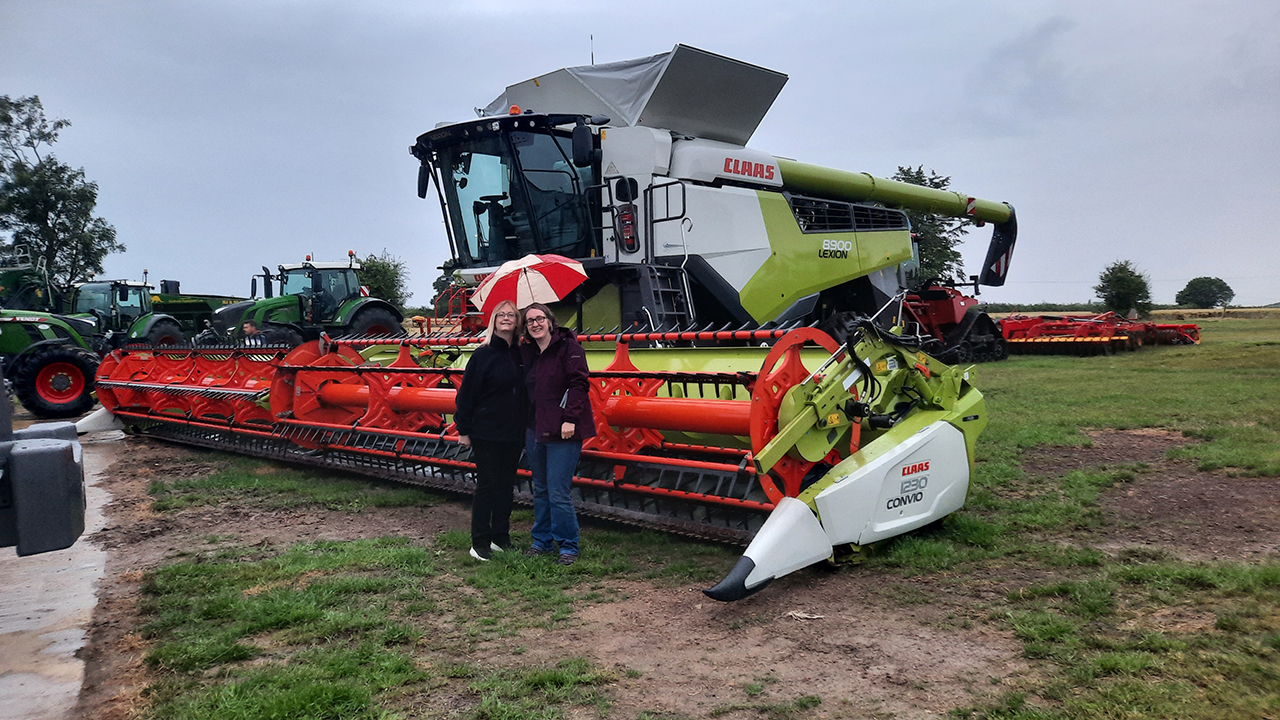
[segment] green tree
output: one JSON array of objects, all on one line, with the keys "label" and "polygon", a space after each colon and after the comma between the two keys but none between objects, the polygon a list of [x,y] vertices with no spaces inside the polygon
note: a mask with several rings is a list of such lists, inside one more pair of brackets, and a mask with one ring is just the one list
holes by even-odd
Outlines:
[{"label": "green tree", "polygon": [[1144,315],[1148,313],[1152,307],[1149,279],[1144,275],[1129,261],[1117,261],[1106,267],[1099,277],[1099,283],[1093,289],[1096,295],[1108,309],[1118,313],[1126,313],[1132,309]]},{"label": "green tree", "polygon": [[83,168],[73,169],[50,153],[60,131],[71,124],[63,119],[48,121],[38,96],[13,99],[0,95],[0,232],[7,233],[6,244],[26,246],[34,260],[42,259],[53,283],[64,284],[89,279],[103,271],[103,260],[109,253],[125,251],[125,247],[117,241],[115,229],[103,219],[94,215],[98,193],[98,184],[87,181]]},{"label": "green tree", "polygon": [[433,285],[434,294],[432,300],[433,307],[439,300],[441,295],[450,289],[453,283],[452,272],[444,271],[441,275],[434,280]]},{"label": "green tree", "polygon": [[370,254],[361,261],[360,275],[362,283],[369,288],[370,295],[387,301],[403,311],[412,293],[407,292],[407,283],[409,275],[403,260],[391,255],[384,249],[381,255]]},{"label": "green tree", "polygon": [[1175,296],[1175,300],[1178,305],[1188,305],[1199,308],[1226,307],[1234,297],[1234,292],[1226,282],[1219,278],[1213,277],[1197,277],[1188,282],[1186,286]]},{"label": "green tree", "polygon": [[[957,249],[972,222],[966,219],[945,217],[909,209],[904,209],[911,223],[912,231],[918,242],[920,261],[919,279],[963,280],[965,276],[962,257]],[[932,170],[925,174],[922,166],[910,167],[899,166],[892,179],[910,184],[942,190],[948,190],[951,180],[950,176],[942,176]]]}]

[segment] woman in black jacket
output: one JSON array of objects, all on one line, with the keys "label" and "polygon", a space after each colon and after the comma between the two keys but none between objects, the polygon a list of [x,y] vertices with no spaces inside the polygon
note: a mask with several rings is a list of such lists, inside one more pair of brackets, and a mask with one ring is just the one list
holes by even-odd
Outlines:
[{"label": "woman in black jacket", "polygon": [[490,560],[493,551],[510,549],[509,532],[513,490],[517,468],[525,438],[526,396],[516,343],[519,323],[517,309],[511,301],[502,301],[492,312],[485,340],[468,360],[456,399],[455,421],[461,445],[472,448],[472,456],[477,468],[471,532],[472,537],[471,556],[480,561]]}]

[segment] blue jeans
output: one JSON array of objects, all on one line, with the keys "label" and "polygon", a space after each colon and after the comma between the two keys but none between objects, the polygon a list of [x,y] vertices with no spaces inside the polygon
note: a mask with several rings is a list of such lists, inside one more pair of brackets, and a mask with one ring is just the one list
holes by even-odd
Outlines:
[{"label": "blue jeans", "polygon": [[526,452],[532,475],[535,519],[531,534],[533,548],[544,551],[558,549],[561,554],[579,554],[579,526],[571,495],[571,482],[583,447],[580,440],[549,442],[536,442],[533,430],[526,430]]}]

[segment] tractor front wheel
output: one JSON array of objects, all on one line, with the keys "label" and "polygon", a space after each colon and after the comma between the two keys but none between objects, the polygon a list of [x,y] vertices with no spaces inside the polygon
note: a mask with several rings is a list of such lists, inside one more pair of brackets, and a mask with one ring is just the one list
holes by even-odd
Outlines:
[{"label": "tractor front wheel", "polygon": [[357,314],[348,327],[347,335],[356,336],[374,336],[394,335],[402,333],[402,327],[391,312],[382,308],[373,307],[365,309]]},{"label": "tractor front wheel", "polygon": [[162,319],[155,322],[147,334],[146,339],[147,343],[153,346],[174,345],[183,341],[181,328],[175,320]]},{"label": "tractor front wheel", "polygon": [[43,348],[18,363],[14,370],[12,381],[15,394],[26,409],[38,417],[48,419],[75,417],[88,411],[95,402],[92,392],[99,359],[94,353],[77,347],[62,345]]}]

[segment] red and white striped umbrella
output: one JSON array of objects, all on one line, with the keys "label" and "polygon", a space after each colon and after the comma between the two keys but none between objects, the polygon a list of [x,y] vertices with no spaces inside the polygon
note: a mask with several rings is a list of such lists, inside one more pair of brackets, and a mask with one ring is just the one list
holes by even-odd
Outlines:
[{"label": "red and white striped umbrella", "polygon": [[534,302],[549,303],[563,299],[567,294],[587,279],[587,275],[580,262],[555,254],[535,255],[531,254],[503,264],[493,273],[484,279],[472,294],[471,301],[477,307],[486,312],[503,300],[510,300],[519,308],[523,308]]}]

